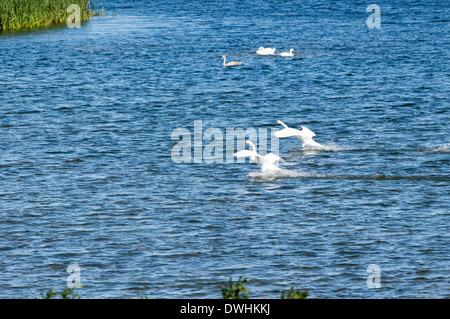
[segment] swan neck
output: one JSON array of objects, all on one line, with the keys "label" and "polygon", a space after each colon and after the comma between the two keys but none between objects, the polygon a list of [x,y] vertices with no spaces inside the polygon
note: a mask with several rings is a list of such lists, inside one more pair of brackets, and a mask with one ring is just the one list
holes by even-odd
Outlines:
[{"label": "swan neck", "polygon": [[256,153],[256,146],[252,143],[254,142],[248,141],[249,145],[252,147],[252,151]]},{"label": "swan neck", "polygon": [[288,128],[288,127],[284,122],[280,121],[279,122],[284,128]]}]

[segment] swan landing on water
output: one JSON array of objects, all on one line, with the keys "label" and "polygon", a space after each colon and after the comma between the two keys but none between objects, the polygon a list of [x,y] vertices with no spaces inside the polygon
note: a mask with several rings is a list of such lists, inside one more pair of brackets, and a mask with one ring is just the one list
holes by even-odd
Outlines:
[{"label": "swan landing on water", "polygon": [[274,123],[280,124],[285,128],[274,133],[274,137],[281,138],[294,137],[298,139],[302,143],[302,147],[306,147],[323,149],[325,147],[312,139],[317,135],[309,129],[303,126],[300,127],[300,129],[289,128],[286,124],[279,120]]},{"label": "swan landing on water", "polygon": [[224,60],[223,65],[223,67],[232,66],[237,66],[242,64],[242,62],[231,61],[231,62],[226,63],[226,56],[223,56],[220,58]]},{"label": "swan landing on water", "polygon": [[281,169],[273,163],[280,161],[284,161],[279,157],[272,153],[270,153],[264,156],[261,155],[256,152],[256,147],[253,142],[249,141],[245,141],[244,144],[249,144],[252,148],[252,150],[241,150],[234,154],[235,157],[249,157],[252,162],[257,164],[261,167],[261,172],[266,173],[271,173],[281,171]]}]

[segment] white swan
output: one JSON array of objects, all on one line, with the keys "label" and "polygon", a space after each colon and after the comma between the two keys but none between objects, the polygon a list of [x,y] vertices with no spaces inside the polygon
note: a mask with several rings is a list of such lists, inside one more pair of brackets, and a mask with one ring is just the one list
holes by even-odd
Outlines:
[{"label": "white swan", "polygon": [[274,123],[280,124],[285,128],[274,133],[274,137],[281,138],[294,137],[298,139],[302,143],[302,147],[320,148],[324,148],[324,146],[314,141],[313,138],[317,135],[307,128],[303,126],[300,127],[300,129],[289,128],[286,124],[279,120]]},{"label": "white swan", "polygon": [[268,48],[260,47],[257,51],[256,53],[259,55],[274,55],[275,53],[276,48],[275,47],[273,48]]},{"label": "white swan", "polygon": [[252,150],[241,150],[234,154],[235,157],[250,157],[251,162],[258,164],[260,167],[262,172],[274,172],[281,171],[281,168],[273,164],[279,161],[284,161],[279,157],[272,153],[270,153],[264,156],[261,155],[256,152],[256,146],[250,141],[248,140],[243,143],[248,144],[252,147]]},{"label": "white swan", "polygon": [[291,48],[289,52],[283,52],[279,54],[280,56],[285,57],[292,57],[294,56],[293,51],[294,53],[294,49]]},{"label": "white swan", "polygon": [[226,56],[225,56],[220,57],[224,60],[223,65],[223,67],[231,66],[235,66],[240,65],[243,63],[241,62],[236,62],[234,61],[226,63]]}]

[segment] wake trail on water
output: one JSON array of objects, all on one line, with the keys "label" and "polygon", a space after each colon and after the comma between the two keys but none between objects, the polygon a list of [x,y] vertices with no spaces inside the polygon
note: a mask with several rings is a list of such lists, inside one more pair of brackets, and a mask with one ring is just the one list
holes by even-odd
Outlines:
[{"label": "wake trail on water", "polygon": [[302,171],[291,170],[285,169],[281,169],[280,171],[272,172],[261,172],[261,171],[249,173],[248,175],[250,178],[263,179],[288,178],[294,178],[307,177],[310,175]]},{"label": "wake trail on water", "polygon": [[[383,173],[376,173],[372,175],[357,175],[335,174],[323,174],[301,170],[286,169],[282,168],[280,171],[264,172],[259,171],[250,173],[247,176],[253,179],[269,180],[287,178],[301,178],[324,179],[369,180],[401,180],[418,181],[422,180],[439,181],[450,181],[450,176],[422,175],[423,176],[408,175],[387,175]],[[354,147],[342,147],[332,142],[327,144],[323,144],[324,148],[306,147],[299,149],[294,149],[291,151],[299,151],[307,153],[329,152],[350,151],[373,151],[373,149],[366,149]],[[424,149],[414,149],[394,150],[397,151],[418,152],[437,153],[450,153],[450,143]],[[387,151],[395,151],[388,149],[377,149],[378,151],[382,150]]]},{"label": "wake trail on water", "polygon": [[351,150],[351,148],[344,148],[340,146],[333,142],[332,142],[324,144],[320,144],[323,146],[319,147],[305,146],[301,148],[295,148],[292,150],[297,151],[316,152],[336,152],[348,150]]},{"label": "wake trail on water", "polygon": [[429,148],[426,150],[425,151],[429,153],[450,153],[450,142],[449,144],[445,144],[437,146],[438,147]]},{"label": "wake trail on water", "polygon": [[440,145],[431,147],[415,148],[372,148],[353,146],[340,146],[333,142],[331,142],[326,144],[322,144],[323,147],[312,147],[306,146],[302,148],[295,148],[291,151],[298,151],[310,153],[317,152],[339,152],[344,151],[355,152],[369,152],[373,151],[394,152],[415,152],[438,153],[450,153],[450,143]]},{"label": "wake trail on water", "polygon": [[332,152],[337,152],[346,150],[347,149],[340,146],[333,142],[329,142],[329,143],[322,144],[323,147],[321,148],[323,151]]},{"label": "wake trail on water", "polygon": [[281,169],[280,171],[272,172],[253,172],[248,174],[248,177],[254,179],[269,180],[285,178],[300,178],[323,179],[327,179],[331,180],[335,179],[348,180],[377,180],[384,181],[382,180],[391,181],[401,180],[408,181],[421,181],[425,180],[434,181],[450,181],[450,176],[416,176],[414,175],[408,176],[386,175],[382,173],[378,173],[371,175],[356,175],[334,174],[327,174],[311,173],[304,171],[299,170],[295,170]]}]

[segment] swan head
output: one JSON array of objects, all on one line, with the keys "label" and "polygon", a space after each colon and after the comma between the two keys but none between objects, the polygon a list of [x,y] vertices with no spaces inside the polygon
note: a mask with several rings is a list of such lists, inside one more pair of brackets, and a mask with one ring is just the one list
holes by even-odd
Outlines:
[{"label": "swan head", "polygon": [[222,56],[221,59],[225,59],[226,57],[227,56]]},{"label": "swan head", "polygon": [[294,49],[292,47],[290,50],[290,53],[293,53],[294,51]]},{"label": "swan head", "polygon": [[257,50],[264,50],[264,47],[261,47]]}]

